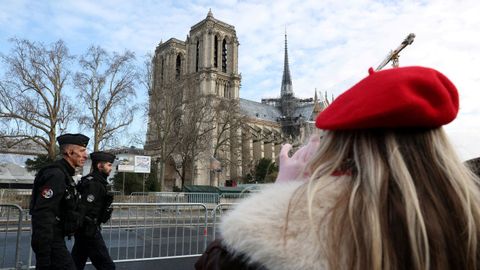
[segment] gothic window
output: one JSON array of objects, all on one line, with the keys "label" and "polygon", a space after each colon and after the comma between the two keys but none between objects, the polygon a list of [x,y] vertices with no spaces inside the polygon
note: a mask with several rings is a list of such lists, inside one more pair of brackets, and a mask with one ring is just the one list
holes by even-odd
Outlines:
[{"label": "gothic window", "polygon": [[222,72],[227,72],[227,44],[226,39],[223,39],[222,46]]},{"label": "gothic window", "polygon": [[164,75],[164,59],[162,56],[161,60],[161,64],[160,75],[161,82],[163,83]]},{"label": "gothic window", "polygon": [[181,64],[182,66],[181,59],[181,54],[178,54],[176,60],[176,79],[178,79],[180,77],[181,73]]},{"label": "gothic window", "polygon": [[213,54],[214,66],[216,68],[218,68],[218,38],[215,34],[214,41],[214,56]]},{"label": "gothic window", "polygon": [[200,45],[199,40],[197,40],[196,47],[196,66],[195,71],[198,72],[199,68],[199,61]]},{"label": "gothic window", "polygon": [[230,98],[229,92],[228,83],[225,83],[224,86],[224,97],[226,98]]}]

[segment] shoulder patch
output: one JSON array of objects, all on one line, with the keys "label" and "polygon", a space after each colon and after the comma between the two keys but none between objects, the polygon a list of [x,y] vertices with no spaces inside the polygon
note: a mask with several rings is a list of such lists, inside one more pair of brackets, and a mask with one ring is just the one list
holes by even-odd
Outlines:
[{"label": "shoulder patch", "polygon": [[53,191],[52,189],[48,187],[44,187],[43,189],[42,187],[41,196],[44,198],[48,199],[52,197],[53,197]]},{"label": "shoulder patch", "polygon": [[92,202],[95,200],[95,196],[93,194],[89,194],[87,197],[87,201],[91,203]]},{"label": "shoulder patch", "polygon": [[93,176],[87,176],[86,179],[91,180],[93,179]]}]

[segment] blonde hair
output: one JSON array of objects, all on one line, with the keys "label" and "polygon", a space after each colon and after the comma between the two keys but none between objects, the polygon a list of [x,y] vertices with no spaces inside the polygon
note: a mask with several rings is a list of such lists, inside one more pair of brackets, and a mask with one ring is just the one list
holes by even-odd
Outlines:
[{"label": "blonde hair", "polygon": [[314,223],[312,209],[313,203],[321,203],[321,198],[315,198],[319,191],[331,182],[332,175],[341,170],[347,180],[345,188],[341,191],[327,217],[327,240],[324,246],[330,269],[372,270],[385,269],[413,269],[417,270],[438,269],[476,269],[480,267],[478,253],[480,230],[480,195],[477,177],[459,161],[442,128],[434,129],[330,131],[324,133],[318,153],[308,167],[315,171],[306,188],[308,206],[312,224],[320,229],[323,224]]}]

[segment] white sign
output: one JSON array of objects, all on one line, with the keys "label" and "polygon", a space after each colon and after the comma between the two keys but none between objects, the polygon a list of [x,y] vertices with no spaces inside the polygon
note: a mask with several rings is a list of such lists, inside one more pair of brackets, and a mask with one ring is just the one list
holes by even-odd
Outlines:
[{"label": "white sign", "polygon": [[149,156],[135,156],[135,167],[134,172],[137,173],[150,173],[151,168],[151,157]]},{"label": "white sign", "polygon": [[119,172],[134,172],[135,167],[134,158],[133,156],[124,156],[119,160],[118,169]]}]

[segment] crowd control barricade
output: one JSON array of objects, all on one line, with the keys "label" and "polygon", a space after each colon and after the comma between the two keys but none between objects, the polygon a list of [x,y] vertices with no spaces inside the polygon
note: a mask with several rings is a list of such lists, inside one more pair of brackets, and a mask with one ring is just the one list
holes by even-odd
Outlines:
[{"label": "crowd control barricade", "polygon": [[15,204],[25,209],[28,208],[30,200],[31,194],[31,190],[18,190],[0,189],[0,204]]},{"label": "crowd control barricade", "polygon": [[[214,193],[205,193],[183,192],[132,192],[129,197],[128,202],[133,203],[201,203],[209,205],[216,205],[219,203],[234,203],[251,195],[251,192],[235,193],[224,193],[220,194]],[[214,207],[209,207],[212,209]]]},{"label": "crowd control barricade", "polygon": [[23,209],[19,206],[15,204],[5,204],[1,203],[0,208],[0,269],[20,269],[21,265],[20,258],[20,251],[21,253],[20,244],[21,239],[22,225]]},{"label": "crowd control barricade", "polygon": [[235,203],[221,203],[216,206],[212,211],[212,220],[211,218],[212,224],[212,231],[210,241],[211,241],[215,240],[218,236],[217,234],[219,233],[218,228],[219,225],[222,217],[226,212],[230,210],[235,206],[238,205]]},{"label": "crowd control barricade", "polygon": [[126,262],[150,260],[177,257],[175,258],[198,256],[205,250],[208,241],[207,228],[208,211],[205,205],[198,203],[114,203],[112,217],[108,223],[102,226],[102,234],[112,259],[116,262]]},{"label": "crowd control barricade", "polygon": [[120,191],[107,191],[110,193],[115,196],[120,196],[124,194]]},{"label": "crowd control barricade", "polygon": [[[195,257],[201,255],[205,250],[209,242],[214,240],[219,232],[218,227],[223,216],[234,207],[237,203],[221,203],[209,209],[205,204],[197,203],[112,203],[114,209],[111,220],[102,226],[102,234],[110,255],[115,262],[137,262],[162,259]],[[20,232],[13,242],[10,235],[9,247],[13,250],[16,246],[15,261],[11,260],[6,267],[12,268],[16,265],[35,265],[35,260],[30,245],[30,234],[24,233],[19,246]],[[21,207],[15,209],[20,209],[17,215],[10,215],[10,217],[16,216],[15,225],[22,221]],[[71,250],[74,240],[66,241],[67,247]],[[19,259],[24,261],[18,261],[20,248],[22,252]],[[9,231],[15,230],[11,225]],[[6,268],[0,264],[0,269]],[[0,243],[7,242],[2,239]],[[23,213],[23,216],[30,216]],[[29,229],[24,226],[24,230]]]},{"label": "crowd control barricade", "polygon": [[220,196],[219,200],[221,204],[236,203],[240,200],[246,198],[252,194],[249,193],[222,193]]},{"label": "crowd control barricade", "polygon": [[178,197],[177,196],[177,201],[183,203],[200,203],[205,204],[208,209],[214,209],[216,205],[220,202],[220,195],[217,193],[200,193],[190,192],[186,192],[184,193],[180,193]]},{"label": "crowd control barricade", "polygon": [[179,202],[178,197],[183,193],[175,192],[132,192],[129,198],[129,202],[134,203],[175,203]]}]

